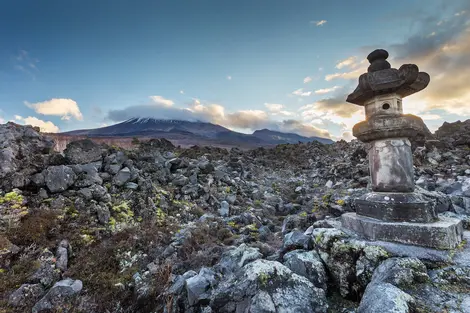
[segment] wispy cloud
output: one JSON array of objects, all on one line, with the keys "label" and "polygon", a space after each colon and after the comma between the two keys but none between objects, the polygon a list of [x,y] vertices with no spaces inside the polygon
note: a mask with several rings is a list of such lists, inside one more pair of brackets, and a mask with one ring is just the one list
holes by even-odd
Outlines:
[{"label": "wispy cloud", "polygon": [[304,83],[308,83],[312,81],[312,77],[308,76],[306,77],[305,77],[303,81]]},{"label": "wispy cloud", "polygon": [[301,89],[298,89],[292,92],[292,94],[297,96],[304,97],[310,96],[313,93],[310,91],[304,91],[303,88],[299,88]]},{"label": "wispy cloud", "polygon": [[360,69],[359,69],[352,71],[348,72],[340,73],[329,74],[325,76],[325,80],[328,81],[330,81],[336,79],[357,79],[363,72],[364,74],[364,70]]},{"label": "wispy cloud", "polygon": [[265,103],[265,106],[272,115],[273,115],[291,116],[295,114],[286,110],[283,110],[284,106],[284,105],[281,104]]},{"label": "wispy cloud", "polygon": [[356,61],[357,57],[356,56],[352,56],[337,63],[335,67],[338,69],[340,69],[346,67],[352,67],[356,66]]},{"label": "wispy cloud", "polygon": [[343,88],[340,86],[335,86],[330,88],[320,89],[313,92],[316,94],[325,94],[336,91],[337,90]]},{"label": "wispy cloud", "polygon": [[229,75],[225,78],[228,80],[232,80],[232,76]]},{"label": "wispy cloud", "polygon": [[284,106],[282,105],[284,104],[276,104],[270,103],[266,103],[264,104],[267,109],[272,112],[277,112],[281,111]]},{"label": "wispy cloud", "polygon": [[174,101],[165,98],[161,96],[157,95],[158,96],[152,96],[148,97],[152,100],[153,103],[157,105],[166,107],[170,107],[174,105]]},{"label": "wispy cloud", "polygon": [[14,67],[15,69],[24,73],[28,75],[34,80],[36,79],[36,75],[39,71],[37,65],[39,62],[39,60],[35,58],[31,57],[29,52],[25,50],[20,50],[16,55],[14,58]]},{"label": "wispy cloud", "polygon": [[310,21],[310,23],[315,25],[318,26],[322,26],[327,23],[327,20],[320,20],[316,21]]}]

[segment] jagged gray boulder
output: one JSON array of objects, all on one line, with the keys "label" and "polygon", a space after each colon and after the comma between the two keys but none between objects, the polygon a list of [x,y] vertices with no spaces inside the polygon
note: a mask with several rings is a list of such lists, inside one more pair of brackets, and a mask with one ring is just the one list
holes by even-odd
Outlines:
[{"label": "jagged gray boulder", "polygon": [[114,176],[113,180],[113,184],[117,186],[123,186],[130,180],[132,176],[131,171],[128,167],[126,167],[122,169]]},{"label": "jagged gray boulder", "polygon": [[23,284],[15,291],[9,296],[8,300],[8,304],[13,307],[24,307],[35,303],[41,297],[44,295],[44,287],[40,284]]},{"label": "jagged gray boulder", "polygon": [[312,241],[311,237],[306,235],[302,232],[298,230],[296,230],[289,233],[284,236],[283,245],[283,249],[284,251],[288,251],[298,249],[303,249],[308,250],[312,248]]},{"label": "jagged gray boulder", "polygon": [[90,139],[79,140],[70,142],[67,146],[64,152],[65,157],[69,164],[84,164],[93,162],[98,161],[102,159],[102,154],[101,147]]},{"label": "jagged gray boulder", "polygon": [[237,247],[238,248],[231,249],[223,253],[221,259],[216,267],[219,271],[225,275],[232,273],[238,270],[248,263],[258,259],[262,258],[262,254],[260,252],[258,248],[250,247],[244,243]]},{"label": "jagged gray boulder", "polygon": [[358,309],[358,313],[374,313],[379,311],[386,313],[409,313],[414,312],[416,301],[410,294],[403,290],[414,288],[414,285],[426,282],[429,278],[425,265],[419,259],[413,258],[392,258],[384,261],[374,272],[371,283],[367,287]]},{"label": "jagged gray boulder", "polygon": [[295,273],[299,275],[307,278],[316,287],[321,288],[326,291],[327,287],[327,274],[323,263],[320,257],[316,251],[294,250],[284,255],[284,264],[291,270]]},{"label": "jagged gray boulder", "polygon": [[0,126],[0,184],[5,187],[23,187],[28,183],[29,175],[42,171],[47,165],[48,159],[48,154],[51,153],[54,146],[53,140],[39,133],[39,129],[28,126],[23,126],[10,122]]},{"label": "jagged gray boulder", "polygon": [[41,300],[36,303],[32,309],[32,313],[44,313],[54,309],[58,309],[64,306],[72,297],[76,295],[82,290],[83,286],[82,282],[80,280],[66,279],[53,284],[54,285]]},{"label": "jagged gray boulder", "polygon": [[360,313],[413,313],[412,309],[414,308],[415,301],[413,297],[400,289],[389,283],[383,283],[369,287],[362,299],[357,312]]},{"label": "jagged gray boulder", "polygon": [[252,312],[313,313],[326,313],[328,307],[326,301],[325,293],[323,289],[315,287],[307,278],[297,275],[285,266],[278,262],[265,260],[255,260],[245,266],[231,278],[221,283],[218,288],[214,291],[213,298],[210,305],[213,311],[221,313],[238,312]]},{"label": "jagged gray boulder", "polygon": [[62,271],[66,271],[68,266],[68,251],[70,246],[68,241],[64,239],[59,244],[56,254],[56,267]]},{"label": "jagged gray boulder", "polygon": [[76,179],[76,175],[73,170],[69,167],[62,165],[58,166],[52,166],[48,167],[45,171],[45,179],[46,185],[49,190],[54,193],[58,192],[62,192],[66,190],[73,185]]},{"label": "jagged gray boulder", "polygon": [[215,284],[216,280],[216,276],[215,272],[207,268],[202,268],[198,274],[190,278],[186,279],[186,289],[188,300],[189,305],[192,306],[198,304],[208,304],[210,301],[211,292],[210,290]]},{"label": "jagged gray boulder", "polygon": [[222,201],[220,205],[219,212],[219,213],[222,217],[226,217],[229,216],[230,208],[230,206],[228,202],[226,201]]},{"label": "jagged gray boulder", "polygon": [[74,171],[77,176],[77,178],[74,184],[77,188],[82,188],[91,186],[95,184],[102,185],[103,181],[99,174],[99,170],[101,167],[101,162],[95,162],[97,163],[92,163],[77,165],[72,165],[71,167]]}]

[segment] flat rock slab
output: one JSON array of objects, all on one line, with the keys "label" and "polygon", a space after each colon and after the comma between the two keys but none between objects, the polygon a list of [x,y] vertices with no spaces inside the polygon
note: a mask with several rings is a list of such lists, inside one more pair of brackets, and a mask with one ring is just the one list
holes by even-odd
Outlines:
[{"label": "flat rock slab", "polygon": [[[440,263],[451,264],[463,266],[470,266],[470,231],[464,231],[463,237],[465,241],[459,245],[457,249],[441,250],[430,248],[413,245],[410,245],[392,242],[380,241],[373,241],[360,238],[354,239],[354,242],[368,246],[380,246],[390,254],[395,257],[408,257],[417,258],[425,262]],[[349,230],[341,229],[347,233],[352,234]]]},{"label": "flat rock slab", "polygon": [[438,222],[428,223],[386,222],[379,220],[358,215],[355,213],[347,213],[342,215],[341,219],[343,228],[353,231],[365,239],[372,240],[394,242],[431,248],[447,250],[456,248],[462,242],[463,236],[463,228],[460,220],[453,218],[441,217]]}]

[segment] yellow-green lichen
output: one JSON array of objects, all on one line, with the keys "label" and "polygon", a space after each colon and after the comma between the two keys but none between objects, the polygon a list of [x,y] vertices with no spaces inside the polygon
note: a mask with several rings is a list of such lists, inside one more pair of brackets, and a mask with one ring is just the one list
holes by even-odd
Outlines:
[{"label": "yellow-green lichen", "polygon": [[160,208],[157,208],[156,215],[156,222],[158,226],[161,226],[165,224],[166,216],[165,212]]},{"label": "yellow-green lichen", "polygon": [[17,205],[21,206],[24,200],[23,196],[13,191],[8,193],[7,193],[2,197],[0,197],[0,204],[4,204]]},{"label": "yellow-green lichen", "polygon": [[259,284],[263,287],[266,287],[269,281],[270,276],[266,273],[260,273],[258,277]]}]

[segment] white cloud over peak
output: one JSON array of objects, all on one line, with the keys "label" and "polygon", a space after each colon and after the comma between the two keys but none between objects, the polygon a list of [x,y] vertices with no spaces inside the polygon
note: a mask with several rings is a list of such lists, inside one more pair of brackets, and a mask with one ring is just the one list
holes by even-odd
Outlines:
[{"label": "white cloud over peak", "polygon": [[18,115],[15,115],[14,117],[16,121],[22,123],[26,125],[31,125],[40,128],[41,132],[55,133],[59,132],[59,128],[50,121],[44,121],[35,117],[31,117],[31,116],[24,118]]},{"label": "white cloud over peak", "polygon": [[150,96],[150,98],[154,104],[156,104],[165,107],[170,107],[174,105],[174,101],[165,98],[157,95],[158,96]]},{"label": "white cloud over peak", "polygon": [[294,132],[308,136],[317,136],[330,138],[329,131],[293,119],[278,121],[272,120],[270,116],[290,116],[295,114],[285,110],[283,104],[265,104],[267,111],[261,110],[243,110],[232,112],[226,112],[225,107],[219,104],[210,103],[194,98],[188,107],[182,108],[175,106],[166,107],[151,104],[131,106],[123,109],[109,111],[107,117],[110,121],[119,122],[135,117],[157,117],[161,119],[169,119],[208,122],[216,124],[233,129],[244,129],[252,131],[264,128],[286,132]]},{"label": "white cloud over peak", "polygon": [[35,110],[36,113],[44,115],[60,116],[64,120],[68,120],[73,117],[77,120],[83,120],[83,116],[79,108],[78,103],[71,99],[58,98],[60,99],[53,98],[53,99],[42,102],[33,103],[25,102],[25,105]]}]

